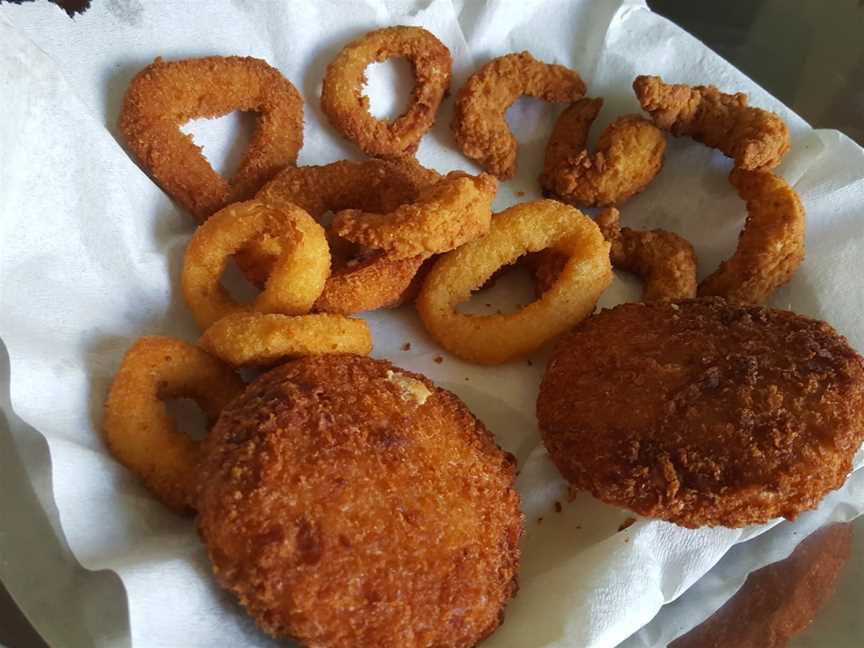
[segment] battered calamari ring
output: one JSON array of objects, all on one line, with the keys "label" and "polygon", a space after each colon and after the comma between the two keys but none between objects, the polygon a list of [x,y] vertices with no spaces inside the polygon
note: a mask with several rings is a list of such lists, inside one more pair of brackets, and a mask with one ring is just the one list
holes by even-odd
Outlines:
[{"label": "battered calamari ring", "polygon": [[204,329],[228,314],[250,308],[234,301],[219,282],[229,257],[263,231],[280,238],[282,254],[274,265],[264,288],[252,306],[256,311],[289,314],[301,314],[309,312],[322,291],[330,272],[330,257],[329,246],[323,228],[302,209],[293,205],[273,206],[254,199],[224,208],[198,227],[186,250],[182,275],[183,294],[199,325]]},{"label": "battered calamari ring", "polygon": [[[443,256],[431,269],[416,302],[418,311],[428,331],[447,350],[463,359],[482,364],[499,364],[534,351],[593,312],[597,299],[613,280],[608,246],[595,222],[574,208],[552,200],[517,204],[495,216],[489,234]],[[498,268],[515,262],[521,255],[548,248],[566,253],[568,260],[554,285],[536,301],[513,314],[480,316],[463,314],[456,311],[456,306],[469,298],[472,291],[483,286]]]},{"label": "battered calamari ring", "polygon": [[765,302],[777,288],[787,283],[804,260],[805,248],[805,213],[797,193],[783,179],[768,172],[733,169],[729,177],[742,199],[746,201],[748,214],[734,255],[700,283],[698,290],[699,296],[720,296],[733,303],[745,305],[753,305]]},{"label": "battered calamari ring", "polygon": [[[673,233],[658,229],[647,231],[620,227],[618,209],[610,208],[603,211],[595,220],[606,240],[610,242],[610,259],[614,268],[634,273],[644,280],[642,302],[673,301],[695,297],[697,288],[696,271],[696,257],[691,244],[683,238]],[[554,284],[567,260],[566,256],[553,250],[545,250],[530,257],[529,264],[534,271],[538,294],[542,294]]]},{"label": "battered calamari ring", "polygon": [[747,95],[743,93],[725,94],[713,86],[694,86],[665,84],[659,76],[639,76],[634,80],[633,88],[643,109],[650,113],[657,126],[677,136],[688,136],[712,148],[716,148],[735,161],[736,167],[747,170],[770,169],[778,165],[790,147],[788,128],[785,123],[777,114],[747,105]]},{"label": "battered calamari ring", "polygon": [[371,333],[367,324],[364,320],[329,314],[317,314],[296,316],[256,313],[236,313],[222,318],[207,329],[199,342],[200,346],[233,367],[266,367],[275,365],[287,359],[310,355],[340,354],[368,355],[372,349]]},{"label": "battered calamari ring", "polygon": [[[275,205],[296,204],[320,220],[327,212],[352,208],[381,213],[389,212],[402,204],[416,200],[422,188],[439,180],[441,176],[410,159],[397,161],[369,160],[361,162],[342,161],[322,166],[287,168],[262,189],[257,197],[264,202]],[[331,235],[331,250],[335,250],[331,275],[313,310],[324,312],[348,314],[392,306],[399,303],[422,262],[422,257],[396,260],[385,254],[356,248]],[[281,247],[277,239],[264,235],[238,255],[238,263],[253,283],[263,284]],[[344,248],[351,248],[349,253],[344,253]]]},{"label": "battered calamari ring", "polygon": [[401,205],[391,212],[380,214],[351,209],[337,212],[331,230],[340,237],[365,247],[383,250],[394,260],[443,253],[456,248],[486,233],[491,223],[491,205],[497,189],[497,180],[486,173],[475,177],[457,171],[449,174],[437,183],[422,189],[416,201]]},{"label": "battered calamari ring", "polygon": [[569,106],[558,119],[546,148],[543,173],[540,177],[540,184],[549,195],[580,206],[599,206],[620,205],[645,188],[659,172],[662,166],[666,147],[665,135],[657,127],[643,117],[631,115],[618,118],[604,130],[592,155],[587,149],[587,139],[590,128],[603,104],[603,99],[582,99]]},{"label": "battered calamari ring", "polygon": [[[327,68],[322,88],[321,107],[331,123],[343,136],[352,141],[367,155],[388,158],[398,158],[415,152],[423,135],[433,124],[438,107],[449,89],[452,61],[449,49],[431,33],[421,27],[395,26],[370,32],[345,46]],[[416,81],[407,110],[395,120],[379,120],[369,113],[369,99],[362,93],[365,82],[365,70],[372,62],[382,62],[393,57],[404,57],[411,63]]]},{"label": "battered calamari ring", "polygon": [[[166,62],[158,58],[133,79],[127,91],[119,118],[118,127],[131,151],[159,185],[200,222],[228,204],[249,198],[281,169],[294,164],[303,141],[303,101],[296,88],[275,69],[261,59],[236,57],[209,57],[205,58]],[[233,111],[253,111],[258,113],[258,122],[249,147],[237,171],[229,182],[214,170],[190,137],[180,131],[180,126],[191,119],[220,117]]]},{"label": "battered calamari ring", "polygon": [[175,339],[154,336],[139,338],[127,352],[113,381],[105,407],[102,429],[109,449],[115,458],[137,475],[148,489],[165,505],[177,511],[188,511],[195,468],[197,463],[199,442],[177,431],[163,400],[182,398],[191,398],[202,408],[211,423],[215,421],[223,407],[244,389],[244,383],[233,371],[200,349]]},{"label": "battered calamari ring", "polygon": [[515,175],[517,143],[505,119],[506,110],[521,96],[537,97],[549,102],[573,102],[584,95],[585,84],[576,72],[560,65],[548,64],[536,60],[527,52],[509,54],[492,60],[472,75],[458,93],[452,128],[456,141],[466,156],[479,162],[485,170],[504,180]]}]

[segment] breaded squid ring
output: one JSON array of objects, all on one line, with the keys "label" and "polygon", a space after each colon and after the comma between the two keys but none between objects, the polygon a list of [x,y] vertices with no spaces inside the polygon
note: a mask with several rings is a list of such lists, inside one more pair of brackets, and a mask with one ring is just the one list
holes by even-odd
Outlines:
[{"label": "breaded squid ring", "polygon": [[735,304],[756,305],[765,302],[775,290],[789,281],[805,257],[805,212],[797,193],[783,179],[768,172],[733,169],[728,178],[747,205],[747,217],[734,255],[700,283],[698,290],[699,296],[720,296]]},{"label": "breaded squid ring", "polygon": [[558,118],[546,148],[543,173],[540,177],[540,184],[548,195],[572,204],[586,207],[620,205],[647,187],[661,169],[666,148],[666,141],[663,132],[646,119],[636,115],[619,117],[607,127],[601,135],[593,154],[587,150],[587,139],[590,128],[602,106],[603,99],[585,99],[573,103]]},{"label": "breaded squid ring", "polygon": [[[517,204],[495,216],[488,234],[441,257],[431,269],[416,301],[417,308],[427,330],[446,349],[460,358],[481,364],[500,364],[534,351],[592,313],[598,298],[611,282],[613,277],[609,257],[609,245],[594,222],[574,208],[553,200],[542,200],[537,202]],[[455,306],[469,299],[471,292],[480,288],[499,268],[513,263],[522,255],[549,248],[565,253],[568,260],[554,285],[536,301],[514,314],[479,316],[458,313]]]},{"label": "breaded squid ring", "polygon": [[[321,93],[321,107],[331,123],[343,136],[352,141],[366,154],[374,157],[397,158],[415,153],[422,137],[433,124],[438,107],[449,89],[452,61],[449,49],[431,33],[421,27],[405,26],[393,26],[370,32],[345,46],[327,68]],[[404,113],[394,120],[377,119],[369,111],[369,98],[362,93],[365,82],[365,70],[372,62],[381,62],[394,57],[404,57],[411,63],[415,79],[415,84],[408,107]]]},{"label": "breaded squid ring", "polygon": [[[614,268],[633,273],[643,278],[642,302],[668,302],[695,297],[697,289],[697,261],[692,245],[685,239],[671,232],[658,229],[647,231],[620,227],[618,209],[608,207],[595,220],[605,238],[610,244],[610,259]],[[545,250],[530,257],[529,264],[534,272],[538,295],[544,293],[556,280],[567,260],[566,256],[553,250]]]},{"label": "breaded squid ring", "polygon": [[335,262],[333,272],[328,280],[324,291],[315,303],[314,308],[315,312],[346,315],[383,308],[394,308],[403,304],[410,295],[413,281],[426,257],[420,256],[396,260],[381,252],[373,252],[365,256],[346,256]]},{"label": "breaded squid ring", "polygon": [[695,297],[697,289],[697,259],[692,245],[684,238],[674,233],[660,229],[648,230],[637,230],[620,226],[618,209],[610,208],[599,215],[596,221],[607,240],[611,243],[610,256],[613,267],[636,274],[643,279],[642,302],[671,302]]},{"label": "breaded squid ring", "polygon": [[548,102],[573,102],[585,94],[585,84],[576,72],[560,65],[549,64],[536,60],[527,52],[509,54],[492,60],[472,75],[458,93],[452,125],[452,130],[459,147],[466,156],[477,161],[485,170],[503,180],[515,175],[517,143],[505,119],[506,110],[521,96],[537,97]]},{"label": "breaded squid ring", "polygon": [[676,136],[688,136],[708,146],[719,150],[734,160],[736,167],[747,170],[770,169],[778,165],[790,147],[788,128],[784,121],[775,113],[750,106],[745,93],[725,94],[713,86],[694,86],[665,84],[659,76],[638,76],[633,83],[635,93],[643,109],[650,113],[656,125]]},{"label": "breaded squid ring", "polygon": [[199,341],[200,346],[233,367],[269,367],[288,359],[309,355],[342,354],[368,355],[372,349],[372,339],[368,325],[364,320],[329,314],[316,314],[296,316],[258,313],[236,313],[222,318],[207,329]]},{"label": "breaded squid ring", "polygon": [[244,384],[237,374],[201,349],[175,339],[154,336],[139,338],[127,352],[112,383],[105,407],[102,427],[107,446],[116,459],[139,477],[147,488],[165,505],[178,512],[189,511],[195,468],[198,460],[199,442],[177,431],[163,401],[171,399],[191,398],[202,408],[211,423],[215,421],[223,407],[243,390]]},{"label": "breaded squid ring", "polygon": [[[309,212],[314,218],[321,219],[329,211],[335,212],[351,208],[380,213],[392,211],[402,204],[416,200],[422,188],[439,180],[441,176],[410,159],[394,162],[381,160],[343,161],[321,166],[287,168],[259,192],[258,199],[273,205],[295,204]],[[422,257],[396,260],[380,252],[341,253],[348,243],[331,235],[331,250],[341,250],[334,254],[331,275],[314,307],[315,311],[348,314],[398,305],[422,262]],[[237,261],[247,278],[262,286],[281,248],[278,239],[264,235],[238,254]]]},{"label": "breaded squid ring", "polygon": [[[276,69],[259,59],[238,57],[209,57],[205,58],[166,62],[159,58],[136,75],[126,93],[117,125],[131,151],[156,182],[200,222],[228,204],[249,198],[284,167],[295,164],[303,139],[303,100],[296,88]],[[255,111],[258,115],[256,129],[241,164],[231,179],[227,180],[214,170],[190,136],[180,132],[180,126],[193,119],[219,117],[234,111]]]},{"label": "breaded squid ring", "polygon": [[354,209],[340,211],[336,214],[331,229],[338,236],[365,247],[384,250],[393,260],[447,252],[486,233],[491,221],[491,205],[497,189],[497,182],[494,177],[484,173],[474,177],[458,171],[449,174],[436,184],[423,188],[416,201],[401,205],[391,212],[380,214]]},{"label": "breaded squid ring", "polygon": [[273,268],[262,291],[251,306],[256,311],[294,315],[308,313],[322,292],[330,272],[330,252],[324,229],[307,213],[299,207],[291,205],[275,206],[254,200],[227,206],[198,227],[186,250],[182,275],[183,294],[198,324],[204,329],[228,314],[243,310],[249,310],[250,306],[238,304],[219,283],[230,256],[263,231],[280,238],[282,253]]}]

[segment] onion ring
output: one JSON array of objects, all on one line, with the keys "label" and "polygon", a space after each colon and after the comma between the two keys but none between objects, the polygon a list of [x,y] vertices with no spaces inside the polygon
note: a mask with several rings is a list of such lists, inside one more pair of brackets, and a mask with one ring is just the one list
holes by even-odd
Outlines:
[{"label": "onion ring", "polygon": [[200,346],[233,367],[269,367],[288,359],[309,355],[338,354],[368,355],[372,349],[371,333],[365,320],[330,314],[319,314],[292,316],[278,314],[248,313],[241,312],[226,316],[209,327],[199,341]]},{"label": "onion ring", "polygon": [[775,113],[750,106],[745,93],[725,94],[713,86],[694,86],[665,84],[659,76],[638,76],[633,83],[635,93],[643,109],[650,113],[656,125],[676,136],[688,136],[708,146],[719,150],[734,160],[736,167],[747,170],[770,169],[778,165],[790,147],[788,128],[784,121]]},{"label": "onion ring", "polygon": [[139,338],[127,352],[112,383],[105,407],[102,427],[107,446],[116,459],[139,477],[147,488],[164,504],[174,510],[182,512],[190,509],[192,480],[198,458],[199,442],[177,431],[162,400],[182,398],[191,398],[202,408],[211,423],[215,421],[223,407],[244,389],[244,383],[233,371],[200,349],[175,339],[154,336]]},{"label": "onion ring", "polygon": [[322,291],[330,272],[330,252],[324,230],[308,213],[296,206],[275,206],[253,200],[231,205],[216,213],[196,230],[186,250],[182,276],[183,293],[199,325],[204,329],[227,314],[251,308],[234,301],[219,282],[229,257],[250,240],[264,231],[280,237],[282,254],[274,266],[263,290],[251,307],[258,311],[288,314],[301,314],[309,312]]},{"label": "onion ring", "polygon": [[[295,163],[303,141],[303,100],[296,88],[276,69],[259,59],[238,57],[209,57],[168,62],[158,58],[135,76],[127,90],[117,126],[131,151],[157,183],[200,222],[228,204],[249,198],[280,170]],[[220,117],[236,110],[257,112],[259,116],[255,132],[239,168],[229,181],[213,169],[191,137],[180,132],[180,126],[191,119]]]},{"label": "onion ring", "polygon": [[[375,157],[398,158],[415,152],[423,135],[433,124],[438,107],[449,89],[452,61],[448,48],[430,32],[420,27],[394,26],[370,32],[345,46],[327,68],[321,93],[321,107],[331,123],[343,136],[352,141],[366,154]],[[365,82],[365,70],[372,62],[382,62],[393,57],[404,57],[411,63],[415,78],[415,84],[408,107],[404,114],[394,120],[379,120],[369,113],[369,99],[362,93]]]},{"label": "onion ring", "polygon": [[720,296],[733,303],[744,305],[754,305],[764,303],[777,288],[787,283],[804,260],[805,250],[805,212],[797,193],[783,179],[768,172],[733,169],[729,178],[746,204],[748,214],[734,254],[713,273],[702,281],[698,289],[699,296]]},{"label": "onion ring", "polygon": [[466,156],[479,162],[485,170],[503,180],[512,177],[516,171],[516,157],[517,143],[505,119],[506,110],[521,96],[537,97],[548,102],[573,102],[584,95],[585,85],[578,73],[560,65],[549,64],[536,60],[527,52],[509,54],[492,60],[472,75],[458,93],[452,126],[456,141]]},{"label": "onion ring", "polygon": [[547,144],[543,173],[540,177],[540,183],[548,195],[572,204],[586,207],[620,205],[644,189],[656,176],[662,167],[666,144],[664,133],[644,117],[633,115],[623,116],[611,123],[601,135],[593,154],[587,150],[587,139],[590,128],[603,104],[602,99],[586,99],[573,103],[559,117]]},{"label": "onion ring", "polygon": [[[421,188],[440,180],[441,176],[410,159],[398,161],[370,160],[360,162],[342,161],[322,166],[287,168],[262,189],[257,197],[264,202],[275,205],[296,204],[320,220],[326,212],[354,208],[372,212],[388,212],[403,204],[417,199]],[[341,314],[348,314],[392,306],[399,303],[423,260],[422,257],[396,260],[383,253],[360,250],[331,235],[331,248],[334,252],[331,275],[313,310]],[[238,254],[238,263],[248,278],[259,285],[263,284],[281,248],[278,239],[264,235]]]},{"label": "onion ring", "polygon": [[[595,221],[606,239],[611,244],[610,259],[614,268],[633,273],[641,277],[644,283],[642,297],[643,302],[662,302],[675,301],[695,297],[697,288],[696,271],[696,256],[691,244],[684,238],[670,232],[658,229],[647,231],[620,227],[618,209],[608,208],[598,215]],[[555,250],[545,250],[525,258],[534,273],[538,294],[544,293],[556,280],[568,258]]]},{"label": "onion ring", "polygon": [[486,173],[475,177],[457,171],[449,174],[437,183],[422,189],[416,201],[401,205],[391,212],[380,214],[351,209],[337,212],[331,230],[340,237],[365,247],[384,250],[392,259],[398,259],[443,253],[456,248],[488,232],[491,220],[491,205],[497,189],[497,180]]},{"label": "onion ring", "polygon": [[[608,245],[595,223],[576,209],[553,200],[543,200],[515,205],[495,216],[489,234],[441,257],[432,268],[417,298],[417,309],[428,331],[443,347],[460,358],[482,364],[499,364],[534,351],[593,312],[597,299],[613,280]],[[569,258],[555,284],[535,302],[510,315],[475,316],[458,313],[454,308],[469,298],[472,291],[482,286],[498,268],[515,262],[521,255],[549,248],[564,252]]]}]

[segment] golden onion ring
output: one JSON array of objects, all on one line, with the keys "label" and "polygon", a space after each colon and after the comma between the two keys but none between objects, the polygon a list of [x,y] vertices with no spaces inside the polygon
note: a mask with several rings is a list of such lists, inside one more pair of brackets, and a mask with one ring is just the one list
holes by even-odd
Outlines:
[{"label": "golden onion ring", "polygon": [[[441,257],[432,268],[417,298],[417,308],[427,330],[447,350],[463,359],[482,364],[500,364],[536,350],[592,313],[600,295],[613,279],[608,246],[595,222],[576,209],[553,200],[542,201],[518,204],[493,217],[491,229],[487,235]],[[549,248],[565,253],[568,259],[556,281],[539,299],[513,314],[476,316],[456,312],[456,306],[470,298],[471,292],[480,288],[499,268],[516,262],[520,256]]]}]

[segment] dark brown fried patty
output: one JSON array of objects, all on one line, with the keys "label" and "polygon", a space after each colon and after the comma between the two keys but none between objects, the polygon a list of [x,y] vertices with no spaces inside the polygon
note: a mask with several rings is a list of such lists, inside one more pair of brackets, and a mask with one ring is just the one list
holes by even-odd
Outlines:
[{"label": "dark brown fried patty", "polygon": [[781,516],[792,519],[803,510],[814,508],[826,493],[841,486],[850,470],[853,455],[864,439],[864,360],[829,325],[788,312],[758,307],[735,307],[718,298],[703,298],[676,303],[625,304],[591,317],[560,341],[551,359],[540,390],[537,413],[545,445],[559,470],[576,488],[584,489],[605,502],[685,526],[746,526]]},{"label": "dark brown fried patty", "polygon": [[199,527],[220,584],[234,594],[265,631],[318,647],[473,646],[499,626],[505,603],[515,592],[522,518],[514,485],[516,460],[497,446],[491,434],[452,393],[436,387],[426,378],[362,356],[305,357],[263,375],[223,412],[206,442],[198,499]]}]

